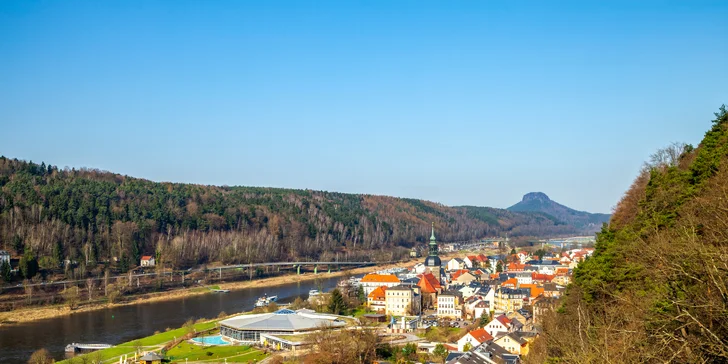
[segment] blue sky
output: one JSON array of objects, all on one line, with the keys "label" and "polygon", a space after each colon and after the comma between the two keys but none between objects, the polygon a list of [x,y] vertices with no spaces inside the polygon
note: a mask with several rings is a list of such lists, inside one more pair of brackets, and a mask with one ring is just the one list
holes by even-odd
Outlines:
[{"label": "blue sky", "polygon": [[614,1],[602,4],[586,1],[181,1],[0,1],[0,154],[61,166],[98,168],[159,181],[303,188],[421,198],[452,205],[510,206],[529,191],[543,191],[555,200],[578,209],[608,213],[634,179],[643,161],[655,150],[676,141],[698,144],[718,107],[728,101],[727,2]]}]

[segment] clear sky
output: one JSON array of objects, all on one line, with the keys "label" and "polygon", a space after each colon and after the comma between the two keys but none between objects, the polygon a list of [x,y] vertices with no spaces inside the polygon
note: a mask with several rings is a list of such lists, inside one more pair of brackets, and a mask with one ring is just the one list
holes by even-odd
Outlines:
[{"label": "clear sky", "polygon": [[158,181],[302,188],[420,198],[452,205],[466,204],[505,207],[517,203],[526,192],[542,191],[558,202],[583,210],[608,213],[634,179],[642,162],[656,149],[675,141],[698,144],[718,107],[728,101],[728,1],[612,1],[608,2],[576,1],[236,1],[7,1],[0,2],[0,155],[64,166],[98,168]]}]

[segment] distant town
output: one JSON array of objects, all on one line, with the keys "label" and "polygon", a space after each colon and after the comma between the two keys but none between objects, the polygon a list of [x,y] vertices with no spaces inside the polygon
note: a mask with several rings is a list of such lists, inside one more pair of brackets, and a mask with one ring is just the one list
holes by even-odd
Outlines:
[{"label": "distant town", "polygon": [[[214,320],[189,321],[181,328],[115,346],[99,344],[69,343],[67,363],[106,362],[156,364],[163,362],[264,362],[268,363],[309,362],[350,362],[354,356],[369,358],[361,362],[384,363],[448,363],[452,364],[519,363],[528,355],[530,347],[539,334],[542,321],[553,309],[571,279],[572,271],[579,263],[592,255],[594,239],[589,237],[546,240],[521,248],[511,247],[508,239],[487,239],[458,243],[438,243],[434,226],[428,244],[412,248],[409,262],[365,274],[344,277],[330,290],[312,288],[305,297],[283,304],[276,295],[258,297],[250,311],[231,315],[223,313]],[[144,256],[140,264],[154,265],[153,257]],[[211,288],[216,294],[226,294],[231,290]],[[314,359],[326,353],[333,355],[325,360]]]}]

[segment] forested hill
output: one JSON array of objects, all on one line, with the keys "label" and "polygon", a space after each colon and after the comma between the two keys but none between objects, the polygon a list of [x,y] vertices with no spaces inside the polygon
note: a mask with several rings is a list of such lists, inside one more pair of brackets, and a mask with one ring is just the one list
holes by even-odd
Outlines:
[{"label": "forested hill", "polygon": [[62,170],[52,166],[1,157],[0,162],[0,248],[19,255],[27,249],[46,260],[43,264],[52,266],[67,258],[85,262],[109,261],[115,257],[125,263],[136,262],[142,254],[158,254],[166,264],[179,267],[214,261],[230,262],[248,262],[320,257],[327,260],[336,253],[365,255],[403,253],[392,247],[409,247],[429,237],[431,220],[435,222],[440,241],[456,241],[508,233],[512,236],[543,236],[577,233],[577,229],[536,213],[515,213],[500,209],[477,207],[449,207],[421,200],[303,190],[245,187],[222,187],[172,183],[161,183],[95,170]]},{"label": "forested hill", "polygon": [[604,223],[608,222],[610,218],[610,214],[594,213],[575,210],[551,200],[545,193],[539,192],[532,192],[523,196],[522,201],[508,208],[509,211],[520,212],[539,212],[547,214],[554,217],[560,221],[585,230],[591,232],[599,231]]},{"label": "forested hill", "polygon": [[574,274],[574,280],[554,317],[546,321],[544,334],[529,359],[534,362],[582,363],[590,362],[619,363],[679,362],[684,363],[728,363],[728,248],[728,113],[723,105],[698,148],[675,144],[655,154],[618,204],[608,227],[598,234],[594,255],[579,265]]}]

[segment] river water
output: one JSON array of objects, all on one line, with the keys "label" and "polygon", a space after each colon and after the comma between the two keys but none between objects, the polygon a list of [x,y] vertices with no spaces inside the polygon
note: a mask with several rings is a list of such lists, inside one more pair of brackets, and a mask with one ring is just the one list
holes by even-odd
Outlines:
[{"label": "river water", "polygon": [[311,289],[330,289],[336,286],[340,277],[322,278],[317,281],[312,280],[260,288],[249,288],[231,291],[227,293],[213,293],[171,300],[146,303],[78,313],[71,315],[25,323],[0,327],[0,363],[26,363],[32,352],[41,348],[47,348],[57,361],[65,358],[64,350],[66,345],[72,342],[118,344],[151,335],[156,331],[164,332],[166,328],[179,328],[189,318],[215,318],[223,311],[230,314],[251,310],[256,299],[264,294],[277,295],[279,303],[288,303],[299,297],[306,299]]}]

